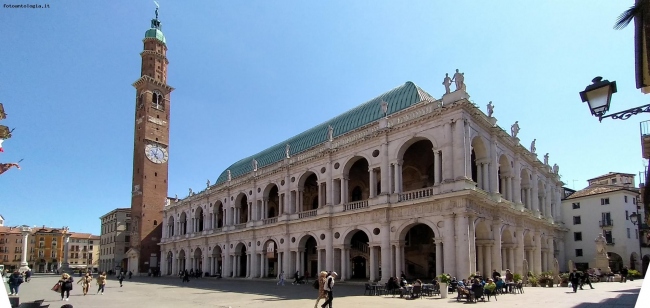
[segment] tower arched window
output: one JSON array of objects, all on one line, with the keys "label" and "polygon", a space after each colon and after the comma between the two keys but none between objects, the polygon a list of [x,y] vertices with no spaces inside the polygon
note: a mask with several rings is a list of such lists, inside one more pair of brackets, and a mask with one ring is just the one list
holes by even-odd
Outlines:
[{"label": "tower arched window", "polygon": [[163,110],[165,109],[164,100],[164,96],[159,91],[155,90],[154,89],[152,96],[152,107],[156,109]]}]

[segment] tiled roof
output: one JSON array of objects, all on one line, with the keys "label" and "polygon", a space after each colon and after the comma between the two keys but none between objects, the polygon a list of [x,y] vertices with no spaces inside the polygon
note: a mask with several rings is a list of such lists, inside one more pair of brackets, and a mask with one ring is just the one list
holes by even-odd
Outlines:
[{"label": "tiled roof", "polygon": [[257,161],[260,168],[283,160],[286,156],[285,151],[286,145],[290,144],[290,155],[294,155],[305,151],[319,144],[326,142],[328,137],[328,125],[333,127],[333,137],[339,136],[378,120],[384,116],[381,107],[382,100],[388,103],[388,115],[397,112],[423,101],[434,102],[434,98],[416,85],[410,81],[389,91],[338,116],[330,120],[320,124],[287,140],[279,143],[263,151],[235,162],[220,174],[217,180],[216,185],[227,181],[227,171],[230,170],[232,179],[247,174],[253,170],[252,164],[253,158]]},{"label": "tiled roof", "polygon": [[617,191],[624,190],[636,193],[640,192],[636,188],[610,185],[594,184],[596,185],[591,185],[587,187],[572,194],[565,199],[574,199],[594,195],[613,192]]}]

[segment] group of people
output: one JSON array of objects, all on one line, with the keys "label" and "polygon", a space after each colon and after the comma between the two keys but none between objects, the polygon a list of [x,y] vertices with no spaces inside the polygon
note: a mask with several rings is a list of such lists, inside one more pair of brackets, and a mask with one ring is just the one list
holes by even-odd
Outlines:
[{"label": "group of people", "polygon": [[188,282],[190,281],[190,277],[197,278],[201,278],[201,271],[197,270],[197,271],[192,270],[194,269],[190,269],[189,271],[186,269],[179,271],[179,276],[182,280],[182,282]]},{"label": "group of people", "polygon": [[[77,284],[81,284],[82,286],[83,295],[86,296],[92,284],[93,279],[95,279],[98,288],[96,294],[100,294],[103,295],[105,287],[107,277],[106,272],[103,272],[95,278],[93,278],[92,273],[88,272],[81,277]],[[69,301],[70,292],[73,288],[74,278],[67,273],[63,273],[61,277],[52,289],[52,290],[60,292],[62,302],[63,301]],[[125,276],[121,272],[118,277]],[[120,287],[122,283],[120,279]]]},{"label": "group of people", "polygon": [[10,292],[10,296],[14,295],[18,295],[20,285],[24,282],[29,282],[32,274],[31,269],[24,272],[20,272],[19,270],[15,270],[12,272],[6,269],[2,276],[7,279],[6,280],[9,286]]}]

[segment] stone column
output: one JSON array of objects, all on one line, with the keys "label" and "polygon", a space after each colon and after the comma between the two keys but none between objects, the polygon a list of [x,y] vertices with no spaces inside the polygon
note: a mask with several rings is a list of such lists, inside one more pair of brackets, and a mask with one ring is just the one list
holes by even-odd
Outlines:
[{"label": "stone column", "polygon": [[534,215],[539,215],[540,211],[539,196],[539,189],[538,176],[537,171],[533,171],[532,180],[532,193],[531,197],[532,203],[532,207]]},{"label": "stone column", "polygon": [[523,271],[524,246],[524,231],[523,227],[517,227],[516,230],[516,235],[517,243],[516,241],[515,261],[514,259],[515,265],[515,272],[518,273],[522,273]]},{"label": "stone column", "polygon": [[27,262],[28,244],[28,237],[31,232],[31,227],[30,229],[27,225],[21,227],[22,241],[22,250],[20,267],[19,271],[24,272],[30,269]]},{"label": "stone column", "polygon": [[322,249],[319,247],[317,247],[317,259],[318,267],[319,269],[323,269],[325,268],[324,265],[322,258]]},{"label": "stone column", "polygon": [[433,149],[434,157],[434,185],[439,185],[441,181],[440,177],[441,177],[442,170],[441,159],[441,152],[438,150]]},{"label": "stone column", "polygon": [[374,282],[376,278],[376,271],[377,267],[376,260],[376,247],[374,246],[369,246],[369,268],[370,266],[369,281]]},{"label": "stone column", "polygon": [[[512,271],[516,271],[515,260],[515,248],[513,247],[509,247],[511,248],[507,248],[508,252],[508,265],[507,267]],[[521,272],[521,271],[522,270],[518,271]]]},{"label": "stone column", "polygon": [[497,269],[495,268],[490,268],[492,264],[492,250],[494,249],[491,244],[489,244],[484,246],[484,254],[485,258],[484,263],[483,272],[481,272],[484,277],[490,277],[493,269]]},{"label": "stone column", "polygon": [[468,157],[469,153],[469,145],[466,136],[465,119],[461,118],[455,120],[453,131],[453,139],[452,141],[453,145],[454,175],[454,179],[471,179],[471,174],[469,174],[469,161]]},{"label": "stone column", "polygon": [[490,154],[490,158],[491,156],[489,168],[490,180],[490,191],[492,194],[496,194],[500,193],[499,188],[498,182],[499,180],[498,176],[499,158],[497,154],[497,139],[495,135],[491,135]]},{"label": "stone column", "polygon": [[483,163],[482,163],[478,161],[476,162],[477,176],[476,182],[477,184],[477,188],[483,190],[484,185],[483,178]]},{"label": "stone column", "polygon": [[484,258],[483,249],[485,246],[481,245],[476,245],[477,257],[477,264],[476,268],[483,276],[485,271],[483,267],[484,267],[484,264],[483,264],[485,260]]},{"label": "stone column", "polygon": [[389,194],[393,194],[395,192],[394,177],[394,170],[395,166],[394,164],[390,164],[388,170],[388,188]]},{"label": "stone column", "polygon": [[403,261],[402,257],[403,243],[399,241],[395,243],[395,261],[396,259],[395,266],[395,277],[399,277],[400,276],[402,271],[403,271]]},{"label": "stone column", "polygon": [[326,181],[326,205],[330,205],[335,204],[334,195],[334,180],[332,176],[332,164],[330,160],[326,165],[326,170],[327,170],[325,183]]},{"label": "stone column", "polygon": [[348,190],[349,174],[348,176],[347,174],[343,176],[341,180],[341,203],[343,204],[347,204],[348,202]]},{"label": "stone column", "polygon": [[494,240],[492,250],[492,255],[491,260],[492,258],[491,270],[495,269],[500,271],[503,269],[501,260],[502,258],[501,231],[502,225],[500,221],[493,221],[492,230],[492,236]]},{"label": "stone column", "polygon": [[514,195],[514,200],[513,200],[516,204],[520,204],[522,203],[521,192],[521,171],[520,160],[520,156],[517,152],[517,154],[515,154],[514,165],[514,185],[513,189]]},{"label": "stone column", "polygon": [[390,236],[390,225],[387,223],[382,224],[380,233],[381,235],[381,282],[383,283],[387,282],[391,275],[392,271],[391,253]]},{"label": "stone column", "polygon": [[469,243],[469,223],[467,214],[463,213],[457,213],[455,221],[456,247],[456,276],[465,277],[469,277],[470,273],[475,266],[473,266],[474,260],[471,259]]},{"label": "stone column", "polygon": [[403,160],[398,160],[395,165],[396,169],[395,172],[395,192],[397,193],[401,193],[403,188],[402,183],[402,168]]},{"label": "stone column", "polygon": [[482,175],[483,176],[482,181],[482,186],[483,190],[487,192],[491,192],[490,185],[491,187],[491,184],[489,180],[490,176],[489,171],[490,167],[490,163],[485,163],[485,162],[481,164],[483,170]]},{"label": "stone column", "polygon": [[534,234],[535,247],[533,251],[534,251],[535,267],[535,271],[534,273],[538,274],[542,272],[542,268],[541,266],[542,262],[541,253],[541,231],[537,230]]},{"label": "stone column", "polygon": [[325,252],[326,254],[325,259],[326,257],[325,263],[326,267],[329,271],[333,269],[333,260],[334,256],[333,243],[333,235],[331,231],[327,233],[325,241]]},{"label": "stone column", "polygon": [[341,280],[347,279],[349,274],[347,270],[348,269],[349,249],[349,245],[343,245],[342,249],[341,250]]},{"label": "stone column", "polygon": [[369,198],[373,198],[376,197],[377,194],[376,189],[376,177],[374,169],[371,166],[368,171],[369,173],[369,190],[370,194]]},{"label": "stone column", "polygon": [[449,274],[453,276],[458,276],[459,273],[456,273],[456,256],[455,239],[454,214],[444,215],[443,244],[443,260],[443,272]]},{"label": "stone column", "polygon": [[442,243],[441,238],[437,238],[435,243],[436,249],[436,271],[435,275],[438,276],[443,273],[443,268]]},{"label": "stone column", "polygon": [[61,267],[61,271],[69,273],[70,272],[69,261],[69,242],[71,234],[67,233],[68,231],[66,227],[64,230],[66,232],[64,235],[64,259],[63,263]]},{"label": "stone column", "polygon": [[388,158],[388,145],[386,140],[383,144],[382,142],[381,150],[382,156],[380,172],[381,186],[380,185],[381,192],[379,193],[383,195],[390,194],[390,179]]}]

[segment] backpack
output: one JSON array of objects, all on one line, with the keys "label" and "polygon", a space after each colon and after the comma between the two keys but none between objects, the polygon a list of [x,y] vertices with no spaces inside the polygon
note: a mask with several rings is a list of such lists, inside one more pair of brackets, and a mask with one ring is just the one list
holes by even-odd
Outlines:
[{"label": "backpack", "polygon": [[315,279],[313,285],[314,289],[319,289],[319,280],[317,279]]}]

